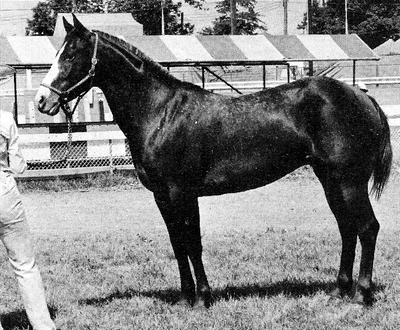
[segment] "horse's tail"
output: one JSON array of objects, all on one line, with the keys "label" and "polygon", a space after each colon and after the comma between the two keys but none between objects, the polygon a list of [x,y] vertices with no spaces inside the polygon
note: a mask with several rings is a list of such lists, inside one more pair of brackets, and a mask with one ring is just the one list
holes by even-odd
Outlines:
[{"label": "horse's tail", "polygon": [[379,151],[377,157],[376,157],[372,175],[373,177],[373,182],[371,190],[371,193],[375,195],[376,199],[379,199],[388,180],[390,175],[391,168],[393,155],[392,150],[390,139],[390,130],[387,118],[385,114],[382,109],[374,98],[368,95],[378,112],[381,120],[382,126],[382,133],[380,142],[379,147]]}]

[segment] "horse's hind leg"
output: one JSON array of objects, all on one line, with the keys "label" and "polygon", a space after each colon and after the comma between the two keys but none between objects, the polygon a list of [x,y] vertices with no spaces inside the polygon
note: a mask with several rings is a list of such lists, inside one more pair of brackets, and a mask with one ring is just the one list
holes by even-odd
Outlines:
[{"label": "horse's hind leg", "polygon": [[372,276],[376,242],[380,226],[374,214],[368,195],[368,188],[365,186],[365,190],[360,199],[359,210],[359,219],[362,220],[358,222],[358,235],[361,245],[361,258],[358,282],[357,283],[356,291],[352,301],[356,303],[363,303],[370,306],[373,302],[372,285]]},{"label": "horse's hind leg", "polygon": [[355,294],[352,300],[357,303],[371,304],[373,299],[371,287],[372,283],[372,275],[374,255],[377,236],[379,229],[379,224],[375,216],[371,206],[368,194],[368,183],[365,179],[363,183],[353,183],[351,179],[347,180],[342,176],[334,175],[325,171],[316,170],[316,173],[323,185],[329,205],[337,220],[342,240],[342,251],[339,272],[337,282],[337,287],[332,293],[333,296],[342,296],[351,292],[352,284],[353,265],[355,256],[355,251],[358,235],[361,245],[361,259],[359,277]]}]

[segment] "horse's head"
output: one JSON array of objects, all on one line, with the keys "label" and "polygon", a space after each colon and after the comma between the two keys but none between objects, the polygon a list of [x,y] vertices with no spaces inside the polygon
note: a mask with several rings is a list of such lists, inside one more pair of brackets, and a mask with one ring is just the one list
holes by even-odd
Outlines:
[{"label": "horse's head", "polygon": [[54,115],[58,113],[60,108],[65,106],[67,102],[88,91],[92,86],[92,82],[95,72],[98,36],[87,29],[80,23],[73,14],[73,26],[63,17],[64,26],[67,33],[63,45],[57,54],[54,62],[39,88],[35,100],[39,111],[50,115]]}]

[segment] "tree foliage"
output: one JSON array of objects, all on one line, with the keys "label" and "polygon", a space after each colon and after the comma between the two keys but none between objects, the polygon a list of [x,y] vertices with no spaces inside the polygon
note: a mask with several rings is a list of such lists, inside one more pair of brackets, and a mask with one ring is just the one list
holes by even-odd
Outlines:
[{"label": "tree foliage", "polygon": [[[262,22],[259,18],[259,14],[255,10],[256,0],[237,0],[236,5],[236,18],[237,16],[236,29],[238,34],[245,34],[250,35],[254,34],[259,30],[265,30],[265,28],[262,24]],[[231,5],[230,0],[224,0],[217,3],[216,8],[217,12],[221,15],[212,22],[212,26],[204,28],[201,33],[205,34],[226,35],[231,34]]]},{"label": "tree foliage", "polygon": [[[144,33],[148,35],[161,35],[161,18],[162,4],[164,7],[165,33],[168,34],[189,34],[193,32],[194,26],[189,23],[185,23],[181,26],[180,16],[181,14],[180,10],[182,3],[180,2],[175,3],[171,0],[165,0],[163,5],[161,0],[154,0],[152,1],[146,0],[126,1],[124,0],[111,0],[108,7],[109,12],[130,12],[137,21],[143,25]],[[192,5],[197,6],[201,5],[201,2],[197,1],[189,1]]]},{"label": "tree foliage", "polygon": [[[373,0],[348,0],[348,5],[347,9],[348,15],[348,27],[349,33],[357,33],[372,49],[389,39],[397,40],[400,36],[400,1],[396,0],[379,1]],[[344,2],[340,0],[328,0],[323,6],[319,1],[314,0],[312,7],[312,23],[311,32],[315,34],[336,34],[345,33],[345,11]],[[304,30],[307,26],[307,15],[305,14],[303,22],[297,27]]]},{"label": "tree foliage", "polygon": [[33,19],[27,21],[27,25],[26,32],[27,35],[53,35],[54,29],[56,22],[56,17],[52,8],[49,3],[45,2],[39,2],[37,6],[32,9],[33,13]]},{"label": "tree foliage", "polygon": [[[194,26],[188,22],[181,25],[181,18],[180,20],[182,2],[175,2],[171,0],[76,0],[76,6],[75,11],[78,13],[102,13],[106,12],[113,13],[131,13],[135,20],[143,25],[144,34],[161,34],[161,18],[162,6],[164,6],[165,34],[188,34],[193,32]],[[39,2],[37,6],[33,8],[33,19],[28,20],[27,34],[34,35],[52,35],[55,27],[56,19],[58,13],[69,13],[73,11],[73,4],[72,0],[47,0],[49,1]],[[189,4],[197,8],[202,8],[203,0],[184,0]]]}]

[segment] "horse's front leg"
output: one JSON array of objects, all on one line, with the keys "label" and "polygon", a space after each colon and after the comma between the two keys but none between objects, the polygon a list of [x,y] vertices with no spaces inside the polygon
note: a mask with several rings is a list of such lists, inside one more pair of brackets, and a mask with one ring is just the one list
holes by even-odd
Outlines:
[{"label": "horse's front leg", "polygon": [[[197,197],[190,197],[190,195],[181,194],[172,199],[168,196],[155,194],[155,200],[167,226],[171,242],[178,265],[181,281],[181,297],[177,304],[191,305],[194,303],[195,307],[209,306],[211,297],[210,289],[204,269],[202,258],[202,249],[200,231],[199,210]],[[189,257],[192,263],[196,278],[197,286],[197,294],[195,294],[195,286],[190,269],[189,262]]]},{"label": "horse's front leg", "polygon": [[185,240],[187,252],[193,267],[196,279],[197,291],[194,307],[197,308],[208,308],[211,302],[211,293],[204,267],[202,259],[202,247],[200,225],[199,206],[197,197],[193,197],[185,200],[185,211],[182,212],[184,223]]}]

